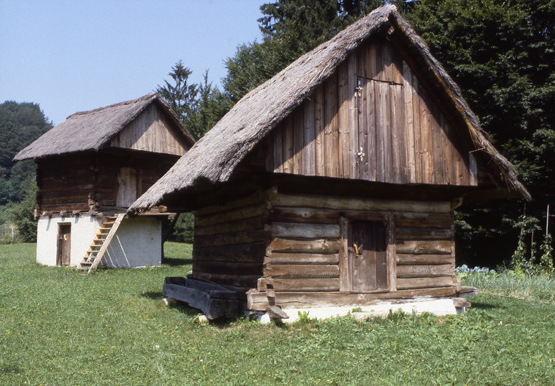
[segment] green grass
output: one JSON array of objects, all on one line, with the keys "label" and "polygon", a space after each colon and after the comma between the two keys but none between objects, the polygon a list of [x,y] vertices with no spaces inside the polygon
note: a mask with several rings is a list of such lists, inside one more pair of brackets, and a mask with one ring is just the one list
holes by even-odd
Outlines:
[{"label": "green grass", "polygon": [[479,288],[481,292],[485,292],[489,294],[531,300],[541,302],[555,302],[555,277],[544,274],[540,274],[532,276],[523,274],[519,275],[511,271],[506,271],[501,273],[490,273],[486,274],[480,273],[473,273],[463,274],[463,284]]},{"label": "green grass", "polygon": [[555,385],[555,304],[487,295],[475,297],[467,315],[439,318],[429,315],[417,317],[394,313],[387,318],[360,323],[346,317],[320,322],[308,320],[290,326],[264,325],[243,319],[207,324],[197,323],[198,312],[186,307],[167,308],[162,302],[161,287],[165,276],[185,275],[190,269],[190,245],[166,244],[168,264],[163,267],[127,270],[100,270],[88,276],[69,268],[42,267],[34,263],[34,244],[0,245],[0,385],[9,385],[336,385]]}]

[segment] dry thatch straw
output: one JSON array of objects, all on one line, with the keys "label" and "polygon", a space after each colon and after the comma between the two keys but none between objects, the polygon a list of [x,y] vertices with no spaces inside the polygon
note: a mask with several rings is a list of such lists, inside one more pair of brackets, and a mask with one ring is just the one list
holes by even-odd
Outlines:
[{"label": "dry thatch straw", "polygon": [[193,189],[200,184],[224,182],[228,180],[241,160],[281,121],[287,116],[317,87],[325,81],[360,43],[379,32],[392,27],[402,36],[426,65],[430,67],[427,71],[435,78],[435,86],[444,90],[458,114],[458,119],[463,119],[476,146],[491,157],[502,181],[525,197],[530,198],[529,194],[518,180],[515,169],[491,144],[475,116],[462,96],[460,90],[436,59],[431,54],[426,44],[400,15],[394,5],[387,5],[376,10],[339,33],[335,37],[302,56],[275,76],[246,95],[186,154],[164,176],[133,204],[129,211],[136,212],[148,209],[162,202],[167,194]]},{"label": "dry thatch straw", "polygon": [[97,151],[109,144],[110,140],[122,130],[152,103],[159,103],[177,127],[181,128],[185,136],[194,144],[194,139],[188,131],[182,125],[167,103],[155,93],[149,93],[143,97],[84,112],[78,112],[71,115],[64,122],[50,130],[21,151],[14,157],[14,161],[29,159],[43,158],[49,156],[86,151]]}]

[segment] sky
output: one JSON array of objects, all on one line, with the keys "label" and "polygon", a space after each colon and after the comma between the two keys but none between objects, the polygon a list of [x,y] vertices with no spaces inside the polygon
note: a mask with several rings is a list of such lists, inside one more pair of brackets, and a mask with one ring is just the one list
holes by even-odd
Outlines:
[{"label": "sky", "polygon": [[194,72],[189,79],[195,83],[201,82],[205,71],[209,69],[209,81],[218,86],[226,73],[224,60],[234,55],[239,45],[262,39],[257,20],[261,17],[260,6],[269,0],[43,0],[0,0],[0,101],[33,102],[39,104],[48,119],[56,125],[61,123],[74,112],[84,111],[143,96],[171,78],[167,75],[179,60]]}]

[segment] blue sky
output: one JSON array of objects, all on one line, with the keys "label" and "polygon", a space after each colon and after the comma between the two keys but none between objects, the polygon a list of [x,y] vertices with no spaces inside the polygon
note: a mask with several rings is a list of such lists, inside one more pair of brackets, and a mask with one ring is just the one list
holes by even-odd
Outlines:
[{"label": "blue sky", "polygon": [[261,17],[259,6],[269,1],[255,0],[12,0],[0,0],[0,103],[6,100],[38,103],[48,118],[58,124],[75,111],[84,111],[139,97],[153,90],[166,79],[173,65],[180,60],[193,71],[192,82],[200,82],[205,71],[209,69],[209,80],[219,85],[220,79],[226,75],[224,60],[235,54],[237,45],[262,39],[256,20]]}]

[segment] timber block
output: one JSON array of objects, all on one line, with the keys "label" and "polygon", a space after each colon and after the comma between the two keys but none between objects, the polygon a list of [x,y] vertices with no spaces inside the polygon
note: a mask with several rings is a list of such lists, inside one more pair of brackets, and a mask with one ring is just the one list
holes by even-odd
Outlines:
[{"label": "timber block", "polygon": [[474,296],[478,295],[478,289],[474,287],[466,286],[462,286],[458,292],[457,296],[462,297]]},{"label": "timber block", "polygon": [[469,302],[464,298],[452,298],[454,306],[457,308],[466,308],[471,307],[471,303]]},{"label": "timber block", "polygon": [[289,319],[289,315],[280,308],[276,306],[268,306],[267,310],[268,314],[271,319]]}]

